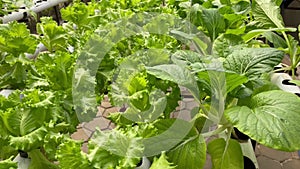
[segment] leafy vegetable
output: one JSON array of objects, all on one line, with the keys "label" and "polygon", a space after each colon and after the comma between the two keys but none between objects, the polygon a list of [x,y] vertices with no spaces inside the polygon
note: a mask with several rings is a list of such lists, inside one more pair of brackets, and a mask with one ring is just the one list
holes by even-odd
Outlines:
[{"label": "leafy vegetable", "polygon": [[248,135],[255,140],[260,143],[272,148],[280,150],[289,151],[293,151],[298,150],[300,146],[298,140],[296,133],[299,133],[298,128],[293,127],[296,125],[299,114],[297,107],[300,103],[299,98],[293,94],[274,90],[260,93],[252,97],[247,105],[243,105],[234,107],[230,109],[226,110],[225,114],[228,119],[242,132]]},{"label": "leafy vegetable", "polygon": [[275,1],[267,0],[254,0],[252,8],[253,14],[255,18],[260,24],[259,26],[266,28],[275,28],[273,27],[282,28],[284,27],[284,24],[282,18],[280,14],[280,10],[279,5],[274,2]]},{"label": "leafy vegetable", "polygon": [[212,141],[208,144],[208,151],[212,158],[212,161],[213,169],[223,169],[228,168],[239,169],[244,167],[243,162],[242,150],[239,144],[236,140],[231,139],[226,142],[224,139],[220,138]]},{"label": "leafy vegetable", "polygon": [[203,168],[204,165],[206,160],[206,145],[204,140],[202,136],[201,135],[197,136],[196,134],[196,136],[188,138],[188,139],[183,141],[180,145],[176,146],[176,148],[170,151],[167,155],[169,157],[170,161],[177,165],[177,167],[182,168],[187,167],[193,169],[198,169]]},{"label": "leafy vegetable", "polygon": [[224,67],[228,70],[234,71],[235,72],[239,74],[245,75],[250,78],[255,78],[259,77],[262,73],[271,71],[275,65],[279,64],[281,60],[283,57],[284,53],[278,50],[271,48],[243,48],[245,49],[236,50],[231,53],[226,59],[224,63]]},{"label": "leafy vegetable", "polygon": [[177,168],[174,166],[172,166],[172,164],[168,162],[167,157],[165,154],[165,152],[163,152],[159,158],[157,158],[155,157],[153,162],[150,168],[151,169],[168,169]]}]

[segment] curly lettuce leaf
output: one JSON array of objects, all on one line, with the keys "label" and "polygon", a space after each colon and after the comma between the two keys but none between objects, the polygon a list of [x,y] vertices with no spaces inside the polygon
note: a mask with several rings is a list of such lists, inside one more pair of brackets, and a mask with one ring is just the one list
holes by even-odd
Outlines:
[{"label": "curly lettuce leaf", "polygon": [[166,152],[162,152],[162,153],[159,158],[155,157],[153,162],[150,168],[151,169],[172,169],[177,167],[175,165],[174,167],[172,163],[168,162],[167,157],[165,153]]},{"label": "curly lettuce leaf", "polygon": [[94,135],[89,144],[89,154],[88,156],[90,160],[95,168],[107,168],[111,167],[115,168],[118,166],[122,168],[132,168],[136,166],[139,162],[142,156],[144,150],[143,145],[141,138],[135,136],[134,131],[124,134],[117,130],[113,130],[110,132],[102,132],[98,130]]},{"label": "curly lettuce leaf", "polygon": [[77,168],[84,169],[88,169],[92,168],[90,163],[88,159],[86,154],[81,151],[81,147],[82,145],[80,142],[72,140],[67,140],[59,146],[59,148],[57,152],[57,158],[59,162],[59,165],[61,169],[79,169]]},{"label": "curly lettuce leaf", "polygon": [[27,28],[25,23],[19,23],[15,21],[14,21],[12,22],[11,22],[7,25],[0,25],[0,51],[5,52],[9,54],[11,54],[15,57],[19,57],[20,54],[27,53],[32,53],[35,51],[37,44],[36,38],[32,35],[30,33],[28,29]]},{"label": "curly lettuce leaf", "polygon": [[12,158],[8,159],[5,160],[1,161],[0,162],[0,169],[17,169],[18,167],[18,166],[17,162],[13,162],[12,159]]}]

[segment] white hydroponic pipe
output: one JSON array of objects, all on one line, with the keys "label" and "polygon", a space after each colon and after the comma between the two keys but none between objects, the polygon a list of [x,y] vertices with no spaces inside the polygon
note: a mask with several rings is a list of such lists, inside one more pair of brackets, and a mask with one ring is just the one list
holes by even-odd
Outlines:
[{"label": "white hydroponic pipe", "polygon": [[30,59],[36,59],[39,53],[47,50],[47,48],[41,43],[39,43],[37,47],[35,52],[33,53],[35,54],[31,54],[25,53],[26,57]]},{"label": "white hydroponic pipe", "polygon": [[134,168],[137,169],[149,169],[151,165],[151,164],[148,158],[147,157],[143,157],[142,159],[142,163],[141,166]]},{"label": "white hydroponic pipe", "polygon": [[1,95],[7,98],[14,90],[5,89],[0,91],[0,95]]},{"label": "white hydroponic pipe", "polygon": [[28,158],[24,158],[22,157],[18,154],[14,159],[13,161],[18,163],[18,169],[28,169],[30,165],[31,161],[32,160]]},{"label": "white hydroponic pipe", "polygon": [[288,81],[293,79],[286,73],[273,73],[271,76],[271,81],[272,83],[277,85],[280,89],[287,92],[300,94],[300,88],[298,86],[294,85],[288,85],[283,83],[284,81]]},{"label": "white hydroponic pipe", "polygon": [[56,6],[61,3],[63,3],[68,1],[70,0],[48,0],[47,2],[43,3],[38,6],[34,6],[27,10],[23,10],[19,12],[14,12],[11,14],[7,15],[2,18],[2,22],[5,23],[11,22],[12,21],[19,20],[29,15],[30,15],[30,11],[32,11],[36,13],[38,13],[52,7]]}]

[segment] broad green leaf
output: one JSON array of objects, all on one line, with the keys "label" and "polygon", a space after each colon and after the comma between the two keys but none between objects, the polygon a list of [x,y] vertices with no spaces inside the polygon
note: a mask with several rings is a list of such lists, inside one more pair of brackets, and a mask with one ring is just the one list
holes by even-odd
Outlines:
[{"label": "broad green leaf", "polygon": [[252,39],[261,35],[262,35],[267,32],[284,32],[282,31],[287,32],[285,31],[291,32],[295,32],[296,30],[296,28],[270,28],[268,29],[255,29],[246,33],[243,37],[242,37],[245,42],[248,42]]},{"label": "broad green leaf", "polygon": [[65,142],[59,146],[57,154],[57,158],[59,162],[59,166],[63,169],[87,169],[91,168],[90,162],[88,160],[87,155],[82,152],[81,149],[82,144],[73,140],[70,140]]},{"label": "broad green leaf", "polygon": [[[200,82],[205,82],[205,86],[207,86],[207,90],[212,91],[217,89],[215,88],[220,88],[225,86],[226,93],[228,93],[239,86],[248,81],[248,78],[244,76],[239,74],[226,72],[212,71],[207,71],[203,72],[198,72],[198,78]],[[224,78],[225,76],[225,80]]]},{"label": "broad green leaf", "polygon": [[88,156],[90,162],[91,161],[96,168],[112,168],[110,167],[117,168],[118,165],[122,168],[130,168],[136,166],[140,160],[142,156],[143,150],[143,144],[141,138],[135,137],[134,131],[130,131],[130,133],[124,134],[117,130],[113,130],[109,132],[104,132],[97,130],[93,136],[89,144],[90,152]]},{"label": "broad green leaf", "polygon": [[[246,17],[244,15],[228,13],[224,13],[226,14],[223,14],[223,16],[226,20],[228,22],[227,25],[228,23],[228,28],[233,29],[238,29],[234,32],[238,32],[238,33],[234,35],[243,34],[244,32],[246,27],[245,26],[245,21]],[[229,33],[227,32],[231,30],[226,30],[226,33]]]},{"label": "broad green leaf", "polygon": [[157,134],[154,136],[145,139],[144,142],[145,147],[144,154],[147,156],[151,156],[156,155],[163,151],[168,151],[173,148],[180,143],[187,137],[192,137],[196,135],[197,135],[197,133],[193,127],[193,125],[189,122],[176,118],[178,119],[163,119],[159,120],[154,123],[154,127],[156,128]]},{"label": "broad green leaf", "polygon": [[233,49],[234,51],[234,46],[235,46],[243,44],[243,40],[240,36],[233,34],[224,34],[220,36],[214,41],[213,48],[214,54],[218,55],[217,56],[226,58],[232,51]]},{"label": "broad green leaf", "polygon": [[224,139],[220,138],[212,141],[208,144],[208,151],[211,156],[212,160],[213,169],[240,169],[244,168],[242,150],[239,144],[236,140],[230,139],[227,143]]},{"label": "broad green leaf", "polygon": [[241,0],[243,1],[238,1],[237,3],[233,5],[232,9],[234,10],[236,14],[243,14],[247,13],[250,9],[251,7],[251,3],[247,2],[249,1],[245,1]]},{"label": "broad green leaf", "polygon": [[227,70],[235,72],[239,74],[244,75],[250,79],[254,79],[259,77],[262,73],[269,72],[273,70],[273,67],[280,63],[284,55],[284,53],[283,52],[273,48],[244,48],[242,49],[238,49],[234,51],[227,57],[225,62],[224,63],[224,68]]},{"label": "broad green leaf", "polygon": [[40,147],[43,143],[44,136],[45,136],[47,131],[44,126],[39,128],[26,135],[18,137],[11,136],[9,137],[10,139],[9,141],[11,146],[18,150],[22,150],[26,152],[28,152],[34,149],[36,149]]},{"label": "broad green leaf", "polygon": [[191,43],[191,48],[195,48],[195,49],[199,54],[203,55],[207,55],[208,51],[211,46],[211,43],[209,37],[207,36],[202,32],[198,31],[196,36],[196,34],[190,34],[183,32],[175,30],[171,30],[170,32],[174,37],[182,42],[186,42],[184,43],[189,44]]},{"label": "broad green leaf", "polygon": [[29,151],[29,156],[31,159],[30,165],[28,169],[42,169],[40,168],[47,169],[59,169],[59,167],[58,166],[54,164],[49,161],[48,160],[39,149],[35,149],[37,150],[34,150],[30,152]]},{"label": "broad green leaf", "polygon": [[300,117],[300,100],[296,95],[282,91],[278,90],[269,91],[260,93],[252,97],[246,106],[237,106],[229,109],[225,111],[225,115],[230,122],[242,132],[249,136],[253,139],[262,144],[275,149],[286,151],[295,151],[300,149],[299,135],[300,129],[298,126],[298,120]]},{"label": "broad green leaf", "polygon": [[194,96],[197,100],[199,97],[199,90],[197,86],[197,84],[193,76],[188,70],[181,67],[177,65],[171,64],[167,65],[167,64],[163,65],[160,65],[152,67],[146,67],[148,73],[153,75],[160,79],[167,80],[171,81],[187,88]]},{"label": "broad green leaf", "polygon": [[219,12],[217,9],[202,9],[201,13],[202,21],[202,26],[207,29],[209,37],[210,37],[211,41],[213,41],[218,37],[219,33],[225,32],[224,31],[226,27],[225,21],[223,17]]},{"label": "broad green leaf", "polygon": [[155,157],[153,162],[150,168],[151,169],[172,169],[177,167],[175,166],[174,166],[170,163],[168,162],[167,157],[165,154],[165,152],[163,152],[160,156],[159,158]]},{"label": "broad green leaf", "polygon": [[261,27],[268,28],[284,28],[284,25],[282,17],[280,13],[280,7],[272,0],[253,0],[252,11],[255,18],[255,20],[259,21]]},{"label": "broad green leaf", "polygon": [[263,33],[263,36],[267,38],[266,39],[272,43],[274,44],[272,45],[276,48],[287,48],[288,46],[287,47],[287,42],[281,37],[277,34],[273,32],[267,32]]},{"label": "broad green leaf", "polygon": [[179,168],[199,169],[203,169],[206,159],[206,144],[204,138],[200,135],[196,135],[185,140],[174,149],[168,152],[167,155],[169,157],[169,161],[171,162]]},{"label": "broad green leaf", "polygon": [[167,50],[157,49],[148,49],[145,53],[144,55],[145,59],[144,64],[145,64],[149,66],[153,66],[166,63],[169,63],[170,60],[169,53]]},{"label": "broad green leaf", "polygon": [[[188,132],[186,137],[191,137],[197,135],[195,128],[191,128],[191,125],[187,121],[176,118],[171,118],[169,119],[159,119],[153,123],[153,125],[156,129],[157,135],[162,134],[162,133],[167,131],[170,127],[175,124],[178,125],[183,126],[182,129],[187,128],[187,129],[190,128],[189,132]],[[182,112],[180,113],[184,113],[186,112]],[[180,131],[179,129],[178,131]],[[184,127],[185,126],[187,127]]]},{"label": "broad green leaf", "polygon": [[7,129],[15,136],[23,136],[31,132],[39,127],[43,124],[45,117],[45,111],[41,111],[41,113],[39,109],[22,108],[18,107],[14,110],[10,109],[1,115],[4,123]]},{"label": "broad green leaf", "polygon": [[189,50],[180,50],[178,51],[177,51],[172,55],[171,60],[177,65],[187,66],[191,65],[191,64],[196,62],[200,62],[206,58],[204,57],[200,54]]}]

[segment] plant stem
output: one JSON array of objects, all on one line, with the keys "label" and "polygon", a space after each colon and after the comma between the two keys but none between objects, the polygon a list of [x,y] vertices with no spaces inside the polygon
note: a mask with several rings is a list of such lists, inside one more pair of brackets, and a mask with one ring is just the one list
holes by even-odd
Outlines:
[{"label": "plant stem", "polygon": [[216,130],[204,133],[201,135],[205,138],[210,137],[214,135],[216,135],[222,132],[229,127],[227,125],[223,125],[218,128]]},{"label": "plant stem", "polygon": [[280,32],[282,33],[284,37],[286,42],[287,42],[288,48],[288,53],[290,58],[291,64],[292,78],[295,79],[295,73],[294,68],[295,70],[295,64],[297,65],[297,63],[295,63],[295,58],[295,54],[292,48],[291,43],[287,35],[284,31]]}]

